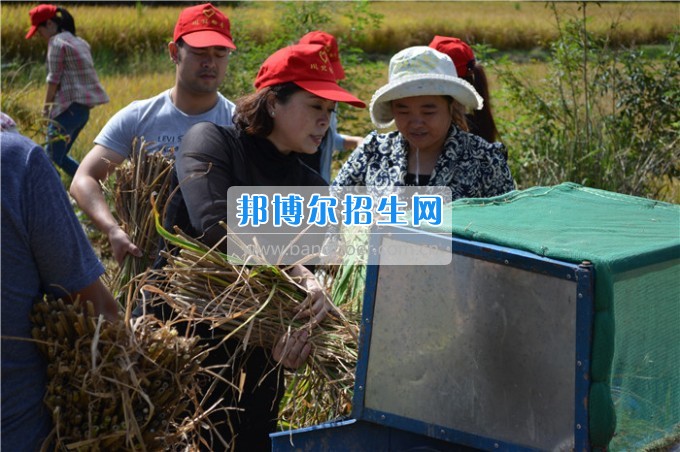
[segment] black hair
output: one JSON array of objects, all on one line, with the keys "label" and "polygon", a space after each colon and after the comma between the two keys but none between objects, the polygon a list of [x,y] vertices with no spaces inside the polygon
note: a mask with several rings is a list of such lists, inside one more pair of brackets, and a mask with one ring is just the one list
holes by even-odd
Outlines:
[{"label": "black hair", "polygon": [[469,127],[471,132],[483,138],[487,141],[491,143],[499,140],[499,134],[493,116],[487,78],[484,70],[482,66],[472,60],[475,63],[469,67],[468,75],[463,78],[473,85],[473,86],[483,99],[484,103],[482,110],[475,110],[467,116]]},{"label": "black hair", "polygon": [[287,82],[263,88],[254,93],[239,98],[236,102],[236,114],[234,118],[234,122],[236,126],[250,135],[255,135],[265,137],[272,133],[274,123],[270,111],[270,105],[273,100],[283,104],[287,103],[291,96],[297,92],[304,89],[292,82]]},{"label": "black hair", "polygon": [[61,7],[57,7],[57,13],[52,19],[57,25],[58,32],[67,31],[76,36],[76,29],[75,22],[73,17],[65,8]]},{"label": "black hair", "polygon": [[446,99],[449,105],[451,114],[452,116],[452,120],[457,127],[464,131],[470,131],[469,126],[469,122],[467,118],[465,113],[466,109],[462,104],[451,96],[445,95],[441,97],[443,97]]}]

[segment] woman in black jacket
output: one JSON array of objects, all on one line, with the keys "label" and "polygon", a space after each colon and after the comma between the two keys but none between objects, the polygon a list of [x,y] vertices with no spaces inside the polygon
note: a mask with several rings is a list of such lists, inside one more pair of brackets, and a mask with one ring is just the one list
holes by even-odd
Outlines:
[{"label": "woman in black jacket", "polygon": [[[297,155],[315,153],[327,131],[336,102],[345,102],[358,107],[366,107],[363,102],[339,87],[323,46],[298,44],[278,50],[264,62],[255,80],[256,92],[237,100],[235,126],[224,127],[209,123],[199,123],[192,127],[183,138],[175,163],[181,194],[192,232],[210,247],[222,242],[226,231],[217,223],[226,219],[228,188],[235,186],[327,186],[326,182],[318,173],[302,163]],[[234,367],[227,380],[238,381],[239,373],[245,372],[245,383],[237,401],[235,392],[228,384],[222,384],[204,406],[209,406],[220,397],[224,399],[221,406],[237,408],[213,412],[210,419],[226,442],[233,442],[236,450],[250,451],[271,450],[268,433],[275,431],[279,403],[284,391],[283,375],[276,363],[295,369],[304,363],[310,352],[306,332],[282,338],[272,351],[256,347]],[[328,312],[328,298],[310,271],[300,264],[290,270],[291,276],[302,276],[309,292],[307,312],[319,322]],[[203,365],[220,364],[230,359],[239,343],[230,339],[217,350],[211,353]],[[212,450],[220,450],[219,441],[213,441]]]}]

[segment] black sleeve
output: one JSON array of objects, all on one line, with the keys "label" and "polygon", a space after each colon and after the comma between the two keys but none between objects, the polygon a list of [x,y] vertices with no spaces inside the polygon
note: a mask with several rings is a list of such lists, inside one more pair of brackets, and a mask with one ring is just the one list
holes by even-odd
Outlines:
[{"label": "black sleeve", "polygon": [[235,182],[233,175],[233,160],[241,146],[236,138],[227,133],[225,129],[212,123],[204,122],[192,126],[184,136],[176,157],[176,166],[178,181],[192,227],[205,243],[212,246],[225,234],[220,227],[212,228],[212,234],[205,234],[211,227],[227,217],[227,191]]}]

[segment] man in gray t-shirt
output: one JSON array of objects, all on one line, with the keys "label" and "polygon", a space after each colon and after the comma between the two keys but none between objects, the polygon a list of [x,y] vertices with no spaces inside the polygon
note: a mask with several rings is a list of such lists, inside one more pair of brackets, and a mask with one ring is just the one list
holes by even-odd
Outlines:
[{"label": "man in gray t-shirt", "polygon": [[139,144],[144,140],[148,151],[167,150],[178,148],[183,135],[195,123],[207,121],[222,125],[231,125],[235,105],[217,91],[225,76],[230,52],[235,46],[231,38],[229,19],[211,4],[206,3],[186,8],[181,12],[174,30],[173,41],[168,44],[169,55],[176,66],[175,86],[152,98],[133,102],[113,116],[95,139],[95,145],[82,161],[70,187],[70,192],[79,206],[89,217],[100,231],[108,236],[114,257],[120,265],[127,253],[140,257],[141,251],[121,228],[109,208],[100,185],[131,153],[135,138]]}]

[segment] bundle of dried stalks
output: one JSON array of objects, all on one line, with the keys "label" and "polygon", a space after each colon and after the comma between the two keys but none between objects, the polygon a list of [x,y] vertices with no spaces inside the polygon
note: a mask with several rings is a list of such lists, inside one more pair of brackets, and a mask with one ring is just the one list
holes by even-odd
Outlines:
[{"label": "bundle of dried stalks", "polygon": [[163,152],[147,152],[147,142],[142,141],[140,144],[135,140],[130,158],[116,168],[116,182],[113,189],[108,189],[108,196],[113,199],[116,217],[124,230],[144,254],[140,259],[130,255],[126,256],[124,264],[112,275],[108,285],[112,292],[127,297],[137,291],[138,286],[136,278],[152,265],[158,253],[159,237],[155,227],[150,199],[152,194],[160,205],[165,205],[169,195],[173,162],[172,158]]},{"label": "bundle of dried stalks", "polygon": [[[356,363],[358,357],[357,344],[350,338],[348,342],[343,343],[346,349],[337,351],[339,355],[345,357],[346,372],[337,381],[309,367],[300,372],[286,372],[287,389],[280,406],[279,425],[280,429],[293,429],[316,425],[336,419],[341,416],[351,415]],[[365,284],[365,266],[349,263],[341,265],[316,266],[315,273],[331,295],[332,302],[355,324],[359,322]]]},{"label": "bundle of dried stalks", "polygon": [[271,349],[282,336],[300,330],[308,330],[312,351],[307,365],[289,390],[295,393],[296,397],[288,399],[283,411],[288,425],[302,425],[313,419],[331,419],[347,413],[347,407],[351,405],[351,393],[358,348],[358,318],[353,312],[350,316],[334,305],[322,322],[316,323],[300,313],[307,294],[300,281],[289,276],[287,268],[270,265],[254,257],[252,262],[237,262],[178,231],[174,235],[162,229],[157,219],[157,226],[164,239],[180,248],[176,254],[165,253],[168,263],[159,277],[143,287],[146,291],[154,293],[182,317],[209,323],[217,331],[223,331],[225,339],[236,338],[242,342],[244,351],[251,345]]},{"label": "bundle of dried stalks", "polygon": [[47,297],[35,304],[32,313],[34,339],[48,360],[48,384],[45,401],[52,413],[54,428],[46,443],[52,442],[56,450],[102,451],[107,450],[166,450],[179,447],[195,447],[199,425],[205,416],[198,403],[200,395],[196,380],[207,352],[197,345],[197,338],[179,336],[171,325],[163,324],[149,316],[129,322],[120,321],[113,323],[95,318],[92,303],[77,300],[73,303]]}]

